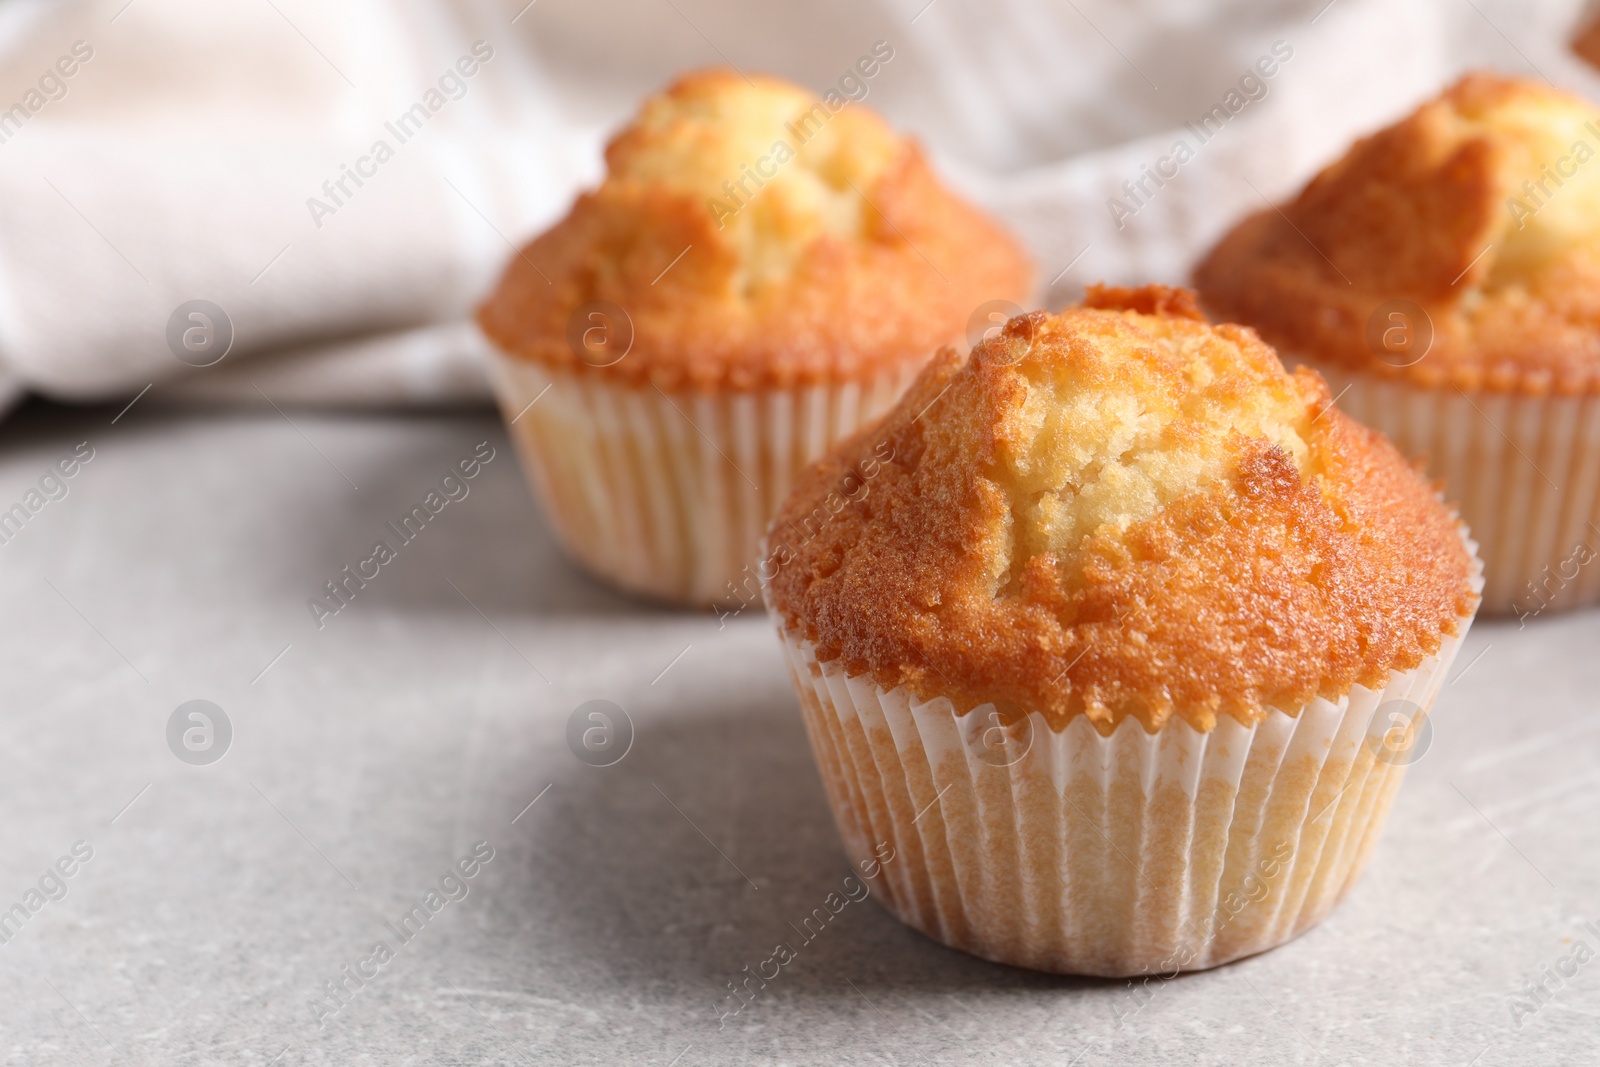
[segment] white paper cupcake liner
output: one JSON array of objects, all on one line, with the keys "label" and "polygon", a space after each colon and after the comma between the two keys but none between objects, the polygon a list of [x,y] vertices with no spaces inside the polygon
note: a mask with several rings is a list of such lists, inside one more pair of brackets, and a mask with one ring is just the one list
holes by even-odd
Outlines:
[{"label": "white paper cupcake liner", "polygon": [[1523,616],[1600,602],[1600,396],[1570,397],[1481,392],[1468,394],[1450,387],[1427,389],[1307,360],[1327,381],[1340,408],[1355,419],[1382,432],[1408,457],[1427,460],[1427,476],[1444,482],[1444,495],[1458,510],[1479,543],[1485,569],[1484,613]]},{"label": "white paper cupcake liner", "polygon": [[910,384],[920,367],[903,367],[863,382],[744,393],[672,393],[611,383],[595,373],[577,374],[496,354],[493,361],[495,392],[544,511],[567,551],[593,573],[632,592],[678,602],[706,605],[746,600],[759,593],[754,578],[761,537],[798,472],[836,442],[887,410]]},{"label": "white paper cupcake liner", "polygon": [[1324,917],[1363,871],[1412,752],[1396,756],[1390,731],[1409,721],[1409,737],[1426,736],[1426,715],[1471,622],[1469,617],[1432,657],[1376,690],[1358,686],[1336,703],[1319,698],[1290,714],[1277,710],[1248,728],[1226,715],[1206,734],[1176,719],[1152,735],[1131,718],[1103,738],[1082,715],[1054,733],[1040,713],[1030,715],[1031,745],[1005,766],[977,738],[991,723],[992,704],[959,716],[949,698],[918,701],[904,687],[885,692],[868,674],[851,677],[836,662],[818,663],[814,645],[793,633],[781,632],[809,735],[840,832],[850,855],[870,855],[885,841],[893,848],[881,900],[903,922],[942,942],[991,960],[1046,971],[1111,977],[1209,968],[1284,943]]}]

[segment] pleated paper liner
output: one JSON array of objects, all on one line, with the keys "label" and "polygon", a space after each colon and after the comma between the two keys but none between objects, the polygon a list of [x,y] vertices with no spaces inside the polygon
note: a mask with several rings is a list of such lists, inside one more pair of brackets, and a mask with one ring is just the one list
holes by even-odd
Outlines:
[{"label": "pleated paper liner", "polygon": [[755,575],[762,536],[798,471],[838,441],[887,410],[910,384],[920,366],[903,366],[865,381],[745,393],[669,393],[607,382],[601,375],[560,370],[495,354],[493,367],[497,396],[537,496],[566,551],[594,574],[629,591],[655,598],[704,606],[753,600],[760,595]]},{"label": "pleated paper liner", "polygon": [[946,944],[998,962],[1058,973],[1122,976],[1204,969],[1268,949],[1293,938],[1326,915],[1363,871],[1417,740],[1428,731],[1426,716],[1472,619],[1468,616],[1432,657],[1376,690],[1358,686],[1336,703],[1319,698],[1289,714],[1277,710],[1248,728],[1226,715],[1206,734],[1176,718],[1152,735],[1130,718],[1104,738],[1080,715],[1056,733],[1037,712],[999,738],[991,704],[959,716],[947,697],[919,702],[904,687],[885,692],[868,674],[850,677],[835,662],[818,663],[813,644],[792,633],[780,633],[833,813],[849,854],[866,856],[887,841],[895,855],[885,866],[880,899],[901,921]]},{"label": "pleated paper liner", "polygon": [[1306,359],[1326,379],[1339,407],[1353,418],[1384,433],[1407,457],[1427,459],[1427,476],[1444,481],[1444,492],[1478,541],[1485,567],[1484,613],[1523,616],[1600,602],[1600,396],[1541,396],[1507,392],[1462,392],[1450,386],[1424,388]]}]

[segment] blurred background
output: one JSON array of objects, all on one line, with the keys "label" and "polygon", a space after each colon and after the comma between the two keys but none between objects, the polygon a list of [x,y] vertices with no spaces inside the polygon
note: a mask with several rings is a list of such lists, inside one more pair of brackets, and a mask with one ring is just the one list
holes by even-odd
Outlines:
[{"label": "blurred background", "polygon": [[[1015,226],[1041,263],[1041,302],[1061,304],[1089,281],[1181,281],[1193,256],[1242,213],[1290,192],[1357,135],[1401,115],[1470,66],[1493,66],[1595,94],[1600,81],[1568,48],[1584,14],[1577,0],[1529,5],[1484,0],[1132,3],[1020,0],[985,5],[935,0],[745,4],[684,0],[505,0],[228,0],[9,0],[0,7],[0,203],[0,396],[109,401],[154,386],[147,400],[357,404],[478,402],[488,396],[468,315],[516,246],[561,215],[578,189],[598,181],[602,143],[647,95],[684,70],[716,64],[772,72],[825,92],[880,40],[894,52],[863,101],[923,140],[946,178]],[[1288,59],[1244,94],[1245,106],[1146,204],[1124,190],[1224,98],[1275,44]],[[227,360],[199,372],[172,358],[165,330],[175,308],[197,298],[219,306],[233,326]],[[437,103],[402,141],[386,127],[432,92]],[[450,73],[477,41],[487,56],[469,78]],[[394,157],[362,163],[381,139]]]}]

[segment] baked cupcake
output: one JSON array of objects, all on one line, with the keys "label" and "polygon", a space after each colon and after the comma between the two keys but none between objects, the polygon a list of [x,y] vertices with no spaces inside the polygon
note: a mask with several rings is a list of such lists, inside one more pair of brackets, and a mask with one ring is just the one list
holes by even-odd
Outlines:
[{"label": "baked cupcake", "polygon": [[1382,431],[1407,455],[1424,460],[1479,541],[1485,564],[1485,611],[1522,615],[1600,600],[1600,566],[1589,566],[1600,547],[1600,161],[1600,112],[1580,99],[1533,82],[1474,73],[1394,126],[1361,140],[1281,209],[1266,209],[1236,226],[1199,265],[1195,278],[1202,300],[1215,315],[1253,326],[1291,362],[1308,362],[1323,373],[1344,411]]},{"label": "baked cupcake", "polygon": [[1432,490],[1384,439],[1340,413],[1314,372],[1285,373],[1271,349],[1246,327],[1207,324],[1187,290],[1092,288],[1085,306],[1018,317],[969,356],[945,349],[880,425],[865,430],[800,476],[770,533],[768,590],[835,819],[852,858],[885,856],[882,900],[899,918],[931,937],[989,959],[1047,971],[1117,976],[1207,968],[1283,943],[1326,915],[1363,870],[1426,713],[1476,609],[1477,565],[1470,540]]},{"label": "baked cupcake", "polygon": [[497,395],[546,512],[569,552],[596,574],[630,591],[684,603],[752,601],[760,594],[753,572],[761,535],[799,469],[892,404],[939,345],[958,341],[974,308],[990,300],[1026,301],[1032,272],[1024,252],[997,224],[941,186],[915,142],[898,136],[867,108],[831,93],[827,101],[782,80],[712,70],[688,75],[654,98],[606,148],[607,176],[598,188],[581,196],[565,218],[517,254],[477,319],[496,351]]}]

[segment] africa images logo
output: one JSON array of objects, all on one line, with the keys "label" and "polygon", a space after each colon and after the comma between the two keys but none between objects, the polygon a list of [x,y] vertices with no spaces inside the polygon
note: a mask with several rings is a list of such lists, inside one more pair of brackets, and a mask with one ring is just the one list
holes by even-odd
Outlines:
[{"label": "africa images logo", "polygon": [[471,882],[497,854],[489,841],[481,840],[472,845],[470,852],[460,857],[425,893],[420,902],[413,902],[395,921],[385,920],[383,925],[394,940],[393,947],[386,938],[375,941],[369,950],[354,963],[344,965],[336,978],[324,980],[320,992],[307,1000],[307,1005],[319,1029],[323,1027],[398,958],[399,952],[416,939],[427,925],[448,906],[463,900],[471,893]]},{"label": "africa images logo", "polygon": [[1141,164],[1139,178],[1124,180],[1121,187],[1126,199],[1114,195],[1106,200],[1107,209],[1118,230],[1125,228],[1127,219],[1137,215],[1166,183],[1177,178],[1183,166],[1196,157],[1198,149],[1220,133],[1232,119],[1252,104],[1265,99],[1270,93],[1269,82],[1294,55],[1294,49],[1283,40],[1273,41],[1268,54],[1264,54],[1239,77],[1236,87],[1228,90],[1220,101],[1201,114],[1199,118],[1184,124],[1185,131],[1194,137],[1194,144],[1181,137],[1173,143],[1169,153],[1158,158],[1153,165]]},{"label": "africa images logo", "polygon": [[471,491],[469,484],[497,454],[487,440],[476,445],[472,454],[459,460],[424,497],[397,521],[391,520],[385,523],[385,530],[394,537],[394,546],[386,538],[375,542],[369,554],[354,565],[345,565],[336,577],[324,583],[324,596],[308,597],[307,607],[319,630],[324,629],[327,620],[347,608],[367,585],[382,573],[382,568],[399,558],[399,551],[420,536],[423,530],[451,503],[465,500]]},{"label": "africa images logo", "polygon": [[357,157],[353,166],[341,162],[339,175],[324,181],[321,188],[324,198],[313,196],[307,198],[306,207],[317,229],[322,228],[324,217],[337,214],[368,181],[378,176],[380,166],[395,158],[398,148],[414,138],[434,115],[444,109],[449,102],[459,100],[468,93],[468,80],[494,57],[494,48],[480,39],[472,45],[470,54],[462,56],[438,78],[435,87],[429,87],[419,100],[383,127],[395,140],[392,146],[387,138],[379,137],[371,144],[367,153]]},{"label": "africa images logo", "polygon": [[796,157],[800,149],[821,132],[832,118],[850,103],[864,101],[870,90],[869,81],[894,57],[895,51],[887,41],[879,40],[873,44],[870,55],[861,56],[855,65],[841,76],[836,87],[828,90],[820,102],[783,126],[789,137],[775,140],[767,152],[750,163],[742,164],[738,178],[724,181],[722,187],[727,199],[708,198],[707,207],[720,229],[753,200],[766,183],[777,177],[780,168]]}]

